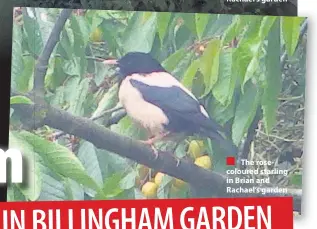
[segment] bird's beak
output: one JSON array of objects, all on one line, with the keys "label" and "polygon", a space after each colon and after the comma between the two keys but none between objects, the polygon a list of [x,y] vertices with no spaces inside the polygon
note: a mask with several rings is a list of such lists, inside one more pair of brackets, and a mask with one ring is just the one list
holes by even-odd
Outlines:
[{"label": "bird's beak", "polygon": [[119,62],[115,59],[111,59],[107,60],[104,60],[103,63],[107,65],[117,65],[118,63]]}]

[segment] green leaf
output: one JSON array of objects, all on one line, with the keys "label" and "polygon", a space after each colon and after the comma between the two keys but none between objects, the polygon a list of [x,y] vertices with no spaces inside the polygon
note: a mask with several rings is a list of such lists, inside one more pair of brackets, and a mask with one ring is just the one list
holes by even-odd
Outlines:
[{"label": "green leaf", "polygon": [[135,185],[135,180],[137,176],[137,172],[136,171],[132,171],[126,175],[122,180],[121,178],[120,185],[121,189],[126,190],[133,188]]},{"label": "green leaf", "polygon": [[214,14],[210,15],[210,21],[207,25],[206,31],[205,32],[205,36],[208,37],[221,37],[224,35],[225,31],[233,22],[233,15],[223,14]]},{"label": "green leaf", "polygon": [[91,72],[94,73],[95,73],[94,80],[97,86],[103,86],[100,84],[104,83],[105,79],[105,76],[110,75],[112,71],[111,72],[111,67],[106,65],[101,62],[91,61],[92,68],[93,68]]},{"label": "green leaf", "polygon": [[194,78],[199,68],[199,60],[193,60],[190,65],[187,69],[182,80],[183,85],[188,88],[191,88]]},{"label": "green leaf", "polygon": [[[63,100],[64,100],[69,104],[75,96],[74,95],[74,90],[75,92],[77,88],[80,83],[80,77],[71,77],[67,79],[63,86],[62,86],[57,89],[61,89],[63,93],[62,96],[61,94]],[[57,95],[59,93],[56,93],[56,97]]]},{"label": "green leaf", "polygon": [[34,58],[31,56],[24,56],[23,59],[23,64],[24,66],[22,74],[21,73],[20,78],[16,81],[18,85],[18,90],[22,92],[26,92],[30,91],[33,87],[33,83],[34,79],[33,74],[34,76],[34,71],[36,62]]},{"label": "green leaf", "polygon": [[84,189],[81,185],[76,182],[72,180],[68,179],[64,185],[66,186],[66,190],[67,188],[70,192],[72,201],[73,200],[84,200],[85,198],[85,194]]},{"label": "green leaf", "polygon": [[10,102],[11,106],[13,104],[33,104],[33,101],[28,98],[24,96],[13,96],[11,97],[10,98]]},{"label": "green leaf", "polygon": [[89,40],[90,31],[91,31],[90,27],[87,21],[84,16],[77,16],[73,14],[72,15],[70,19],[70,24],[74,34],[74,46],[76,47],[74,50],[74,51],[77,56],[81,56],[78,53],[78,51],[83,50]]},{"label": "green leaf", "polygon": [[188,145],[184,140],[184,142],[178,145],[176,149],[174,154],[179,158],[182,158],[186,156],[187,154]]},{"label": "green leaf", "polygon": [[19,149],[22,153],[24,158],[24,162],[28,163],[24,165],[24,172],[28,173],[23,176],[28,178],[26,182],[25,180],[23,185],[16,185],[19,189],[25,196],[28,200],[34,201],[39,197],[41,190],[41,181],[42,177],[40,171],[36,158],[33,147],[26,141],[20,136],[18,132],[14,132],[10,131],[9,134],[9,148],[15,148]]},{"label": "green leaf", "polygon": [[169,26],[170,19],[171,17],[171,13],[169,12],[160,12],[157,16],[157,31],[162,44],[166,34],[168,26]]},{"label": "green leaf", "polygon": [[264,91],[262,100],[263,116],[266,132],[270,132],[272,128],[276,122],[276,112],[278,105],[278,95],[280,94],[282,85],[282,75],[280,61],[280,27],[279,20],[277,20],[274,25],[268,37],[268,41],[266,61],[266,74],[264,85]]},{"label": "green leaf", "polygon": [[31,88],[32,90],[33,82],[33,74],[35,63],[35,59],[31,56],[22,56],[22,46],[21,41],[19,36],[22,36],[21,30],[17,25],[13,25],[13,35],[12,54],[11,77],[11,88],[20,92],[28,92]]},{"label": "green leaf", "polygon": [[223,45],[233,40],[237,35],[237,31],[238,31],[237,27],[240,21],[241,17],[240,15],[236,15],[233,19],[232,23],[228,26],[224,33],[222,37],[222,45]]},{"label": "green leaf", "polygon": [[195,14],[189,13],[179,13],[180,17],[184,20],[184,25],[195,35],[197,35],[196,22],[195,18]]},{"label": "green leaf", "polygon": [[103,185],[103,178],[101,172],[100,165],[97,156],[96,152],[95,147],[92,143],[85,141],[79,147],[77,156],[82,163],[85,168],[85,169],[89,176],[93,178],[98,185],[101,186]]},{"label": "green leaf", "polygon": [[184,57],[186,54],[187,53],[185,49],[179,49],[168,57],[162,62],[162,65],[167,71],[172,72],[176,67],[179,63]]},{"label": "green leaf", "polygon": [[251,15],[247,16],[247,15],[242,16],[244,17],[240,17],[240,21],[244,21],[247,27],[246,28],[243,32],[242,30],[242,36],[241,41],[243,42],[244,39],[249,40],[258,40],[259,32],[261,25],[265,16],[256,15],[258,16]]},{"label": "green leaf", "polygon": [[302,17],[287,17],[285,16],[281,18],[282,22],[282,28],[283,36],[287,53],[288,53],[288,56],[292,57],[294,53],[297,46],[300,33],[300,27],[301,23],[306,19]]},{"label": "green leaf", "polygon": [[194,52],[188,52],[181,60],[174,69],[171,73],[174,76],[179,80],[181,81],[185,74],[188,67],[194,59],[195,55]]},{"label": "green leaf", "polygon": [[104,21],[101,27],[102,33],[102,38],[109,44],[109,48],[112,53],[123,53],[123,49],[122,45],[118,43],[119,41],[117,37],[118,37],[117,32],[116,30],[111,30],[108,25],[110,23],[107,23]]},{"label": "green leaf", "polygon": [[45,78],[45,86],[49,88],[50,90],[54,90],[58,87],[62,85],[62,84],[65,80],[67,76],[64,72],[63,69],[63,59],[60,57],[51,57],[49,61],[49,65]]},{"label": "green leaf", "polygon": [[64,106],[66,102],[64,96],[64,92],[65,88],[63,86],[56,88],[55,95],[54,93],[50,99],[48,99],[48,100],[51,106],[55,106],[57,108],[62,109]]},{"label": "green leaf", "polygon": [[268,35],[271,29],[271,28],[277,19],[277,17],[275,16],[264,16],[259,29],[259,35],[258,35],[261,40],[264,40]]},{"label": "green leaf", "polygon": [[141,23],[144,24],[150,17],[151,19],[151,17],[153,14],[153,12],[143,12],[142,16],[142,20]]},{"label": "green leaf", "polygon": [[80,57],[72,56],[72,59],[68,60],[64,60],[63,62],[63,66],[62,66],[65,73],[72,76],[81,76],[81,70],[80,61]]},{"label": "green leaf", "polygon": [[95,119],[94,118],[99,116],[105,111],[112,108],[113,107],[117,104],[118,100],[117,93],[118,87],[116,84],[110,88],[104,95],[103,97],[98,104],[98,106],[94,113],[92,114],[91,119]]},{"label": "green leaf", "polygon": [[142,12],[136,12],[136,21],[132,20],[132,24],[130,29],[129,27],[126,29],[127,33],[124,38],[123,45],[125,52],[129,52],[136,51],[143,52],[147,53],[151,51],[154,40],[156,33],[157,18],[157,14],[155,13],[147,20],[143,23],[142,22],[143,18],[142,16]]},{"label": "green leaf", "polygon": [[39,154],[46,162],[50,169],[63,176],[71,179],[83,185],[96,191],[98,191],[99,187],[93,179],[86,172],[84,167],[78,158],[67,148],[57,143],[49,141],[40,137],[29,132],[23,131],[21,134],[25,140],[29,142]]},{"label": "green leaf", "polygon": [[224,106],[226,105],[221,104],[218,100],[211,98],[210,98],[208,102],[208,110],[210,114],[210,116],[216,120],[220,125],[223,125],[232,118],[234,117],[235,113],[235,107],[236,103],[235,100],[231,100],[233,101],[228,105]]},{"label": "green leaf", "polygon": [[293,174],[291,177],[291,182],[292,184],[297,186],[300,187],[302,186],[302,174]]},{"label": "green leaf", "polygon": [[103,18],[98,15],[94,15],[92,18],[91,29],[90,27],[91,31],[93,31],[99,27],[102,23],[103,22]]},{"label": "green leaf", "polygon": [[6,195],[7,200],[5,201],[10,202],[14,202],[15,200],[14,193],[14,189],[15,189],[14,185],[10,185],[12,186],[8,186],[7,189],[7,197]]},{"label": "green leaf", "polygon": [[74,34],[72,30],[73,29],[67,28],[69,27],[65,25],[65,26],[62,32],[61,33],[60,41],[58,44],[58,48],[59,52],[65,59],[69,60],[71,59],[73,55],[74,43]]},{"label": "green leaf", "polygon": [[67,196],[67,191],[64,183],[64,179],[60,176],[56,175],[52,170],[48,168],[41,158],[40,159],[38,163],[40,167],[42,178],[42,187],[40,195],[38,199],[38,201],[56,201],[54,200],[60,201],[65,200],[69,200],[70,198],[71,197]]},{"label": "green leaf", "polygon": [[101,149],[96,149],[97,154],[99,163],[103,165],[99,168],[101,168],[101,173],[102,171],[103,178],[110,176],[108,175],[110,174],[121,171],[125,171],[127,167],[131,166],[128,164],[130,163],[129,159],[126,158],[114,153]]},{"label": "green leaf", "polygon": [[[241,83],[241,90],[243,90],[244,86],[243,82],[247,82],[247,80],[245,80],[245,76],[247,71],[247,69],[253,57],[253,53],[251,50],[251,49],[253,45],[250,40],[246,41],[245,41],[239,45],[239,46],[235,51],[235,55],[240,58],[236,59],[234,59],[235,64],[237,68],[236,70],[240,79]],[[261,47],[259,45],[259,43],[257,47]]]},{"label": "green leaf", "polygon": [[204,77],[205,89],[204,95],[203,96],[209,93],[212,88],[217,81],[218,80],[219,62],[220,53],[221,49],[220,44],[221,44],[220,40],[216,39],[211,41],[210,41],[200,59],[200,70]]},{"label": "green leaf", "polygon": [[37,19],[37,20],[39,27],[40,32],[41,30],[41,35],[43,43],[44,44],[46,44],[47,41],[55,24],[56,18],[49,14],[48,10],[44,8],[34,8]]},{"label": "green leaf", "polygon": [[120,120],[120,121],[118,124],[114,125],[111,126],[111,130],[119,134],[122,134],[126,136],[134,138],[138,138],[140,139],[144,137],[145,133],[143,129],[139,127],[138,126],[138,125],[133,122],[132,121],[128,116],[127,116]]},{"label": "green leaf", "polygon": [[235,87],[237,78],[236,70],[234,68],[233,61],[233,51],[232,49],[228,49],[220,53],[219,72],[219,78],[212,91],[213,96],[223,105],[226,105],[231,103],[231,101]]},{"label": "green leaf", "polygon": [[245,75],[244,78],[243,85],[250,79],[254,77],[256,72],[259,67],[260,63],[259,62],[259,57],[260,53],[259,52],[259,48],[254,54],[246,69]]},{"label": "green leaf", "polygon": [[13,202],[22,201],[26,201],[27,199],[26,200],[25,196],[17,186],[16,184],[11,184],[13,185],[8,186],[7,191],[7,202]]},{"label": "green leaf", "polygon": [[44,44],[43,45],[42,35],[38,22],[32,9],[29,9],[27,13],[26,10],[23,14],[23,26],[25,31],[27,35],[27,39],[29,50],[32,54],[34,54],[38,56],[41,54]]},{"label": "green leaf", "polygon": [[21,76],[21,72],[23,71],[23,67],[22,48],[22,32],[21,27],[17,25],[14,22],[13,27],[13,31],[12,56],[11,75],[11,87],[18,90],[20,86],[19,80]]},{"label": "green leaf", "polygon": [[200,41],[203,35],[207,24],[208,24],[209,18],[209,16],[211,15],[207,14],[196,13],[195,16],[195,21],[196,25],[197,35]]},{"label": "green leaf", "polygon": [[96,194],[95,198],[96,200],[101,199],[106,199],[115,197],[124,191],[121,187],[120,181],[121,181],[123,174],[122,176],[122,172],[118,172],[120,173],[115,173],[105,179],[104,182],[103,189]]},{"label": "green leaf", "polygon": [[84,78],[77,86],[75,90],[71,91],[70,106],[68,110],[70,112],[75,115],[82,116],[84,113],[84,104],[86,100],[87,96],[89,92],[89,85],[90,79],[88,78]]},{"label": "green leaf", "polygon": [[254,22],[250,24],[249,29],[245,33],[245,37],[241,38],[240,44],[237,50],[239,53],[239,67],[238,69],[243,83],[240,85],[243,91],[243,87],[248,80],[253,77],[256,69],[257,69],[259,60],[260,51],[269,32],[277,17],[273,16],[264,16],[261,21],[255,19]]},{"label": "green leaf", "polygon": [[157,191],[157,197],[160,199],[164,199],[168,198],[168,189],[169,185],[173,179],[174,178],[168,175],[164,175],[162,179],[162,181]]},{"label": "green leaf", "polygon": [[245,85],[246,89],[244,89],[244,93],[240,96],[240,99],[237,106],[233,122],[232,129],[232,139],[237,146],[240,142],[242,138],[248,129],[252,121],[255,116],[260,100],[260,92],[256,86],[251,83]]}]

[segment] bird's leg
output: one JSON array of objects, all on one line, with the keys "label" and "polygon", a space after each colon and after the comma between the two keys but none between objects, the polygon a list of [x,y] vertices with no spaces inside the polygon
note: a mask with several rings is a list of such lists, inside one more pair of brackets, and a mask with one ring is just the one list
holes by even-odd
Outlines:
[{"label": "bird's leg", "polygon": [[159,158],[158,157],[158,150],[154,147],[155,137],[153,137],[149,138],[150,139],[143,141],[145,140],[140,140],[141,143],[145,144],[150,146],[153,151],[155,155],[155,159]]},{"label": "bird's leg", "polygon": [[148,145],[152,145],[156,142],[162,139],[171,133],[167,132],[163,132],[165,133],[161,133],[158,135],[150,137],[149,139],[144,141],[142,139],[141,142]]},{"label": "bird's leg", "polygon": [[[150,145],[155,155],[155,159],[159,158],[158,157],[159,152],[158,151],[154,146],[154,144],[155,142],[164,138],[170,134],[170,132],[165,132],[158,135],[152,137],[145,141],[140,141],[145,144]],[[179,166],[180,162],[180,159],[175,156],[177,155],[174,154],[178,146],[183,139],[181,136],[180,138],[176,139],[176,145],[174,149],[173,148],[172,153],[170,152],[165,152],[171,155],[176,161],[177,165],[175,166]]]},{"label": "bird's leg", "polygon": [[158,157],[158,150],[154,147],[154,143],[162,139],[168,135],[169,135],[169,132],[163,132],[165,133],[161,133],[158,135],[150,137],[149,139],[144,141],[145,140],[140,140],[141,143],[151,146],[152,149],[155,155],[155,159],[159,158]]}]

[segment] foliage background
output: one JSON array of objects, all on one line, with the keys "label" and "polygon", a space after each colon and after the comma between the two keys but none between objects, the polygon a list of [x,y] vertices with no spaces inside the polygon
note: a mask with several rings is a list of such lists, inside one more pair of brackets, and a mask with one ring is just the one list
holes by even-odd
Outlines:
[{"label": "foliage background", "polygon": [[[119,57],[130,51],[150,52],[158,60],[201,100],[212,117],[229,130],[236,145],[242,145],[254,119],[258,118],[260,109],[260,125],[255,126],[263,135],[256,135],[255,144],[247,153],[248,158],[255,159],[261,158],[276,159],[285,151],[302,150],[306,48],[305,37],[301,36],[301,25],[305,22],[305,18],[295,17],[286,17],[192,14],[184,13],[172,13],[75,10],[67,22],[50,59],[47,73],[45,77],[46,100],[55,107],[66,110],[76,116],[92,118],[117,105],[117,85],[113,83],[111,75],[115,72],[103,65],[100,61],[111,56]],[[8,194],[8,201],[27,200],[107,199],[133,199],[144,198],[136,183],[140,174],[140,166],[135,166],[132,162],[113,153],[95,148],[91,143],[61,133],[47,126],[35,131],[22,130],[19,119],[11,108],[10,147],[17,146],[27,154],[30,166],[29,186],[11,185]],[[22,15],[16,17],[13,28],[12,69],[11,84],[13,90],[23,93],[29,92],[33,87],[33,77],[36,59],[41,53],[59,13],[60,9],[23,8]],[[143,138],[143,132],[132,124],[126,116],[117,124],[110,127],[112,131],[135,138]],[[212,157],[215,171],[221,172],[225,170],[223,153],[205,139],[205,153]],[[192,197],[187,187],[171,196],[170,185],[172,178],[167,176],[158,192],[158,198],[183,197]],[[291,111],[299,113],[298,118],[287,120],[279,111],[288,100],[297,101]],[[284,185],[301,186],[300,176],[291,174]],[[178,146],[175,154],[179,157],[186,157],[188,140]],[[11,97],[11,104],[31,102],[23,97]],[[286,125],[296,130],[296,138],[283,129]],[[297,162],[292,171],[301,171],[301,162]],[[271,147],[279,140],[278,150]],[[110,117],[96,121],[101,124]],[[270,147],[262,143],[268,139]],[[289,58],[287,62],[282,61],[285,55]],[[290,111],[286,109],[284,113],[289,115]],[[281,120],[287,123],[281,126]]]},{"label": "foliage background", "polygon": [[224,0],[211,1],[205,0],[172,0],[174,1],[166,0],[89,0],[72,0],[70,1],[54,0],[47,1],[43,0],[14,0],[14,4],[17,6],[42,7],[69,8],[101,9],[114,10],[125,10],[148,11],[162,11],[206,13],[246,14],[285,16],[297,16],[297,0],[289,0],[285,2],[266,2],[265,4],[261,2],[231,2]]}]

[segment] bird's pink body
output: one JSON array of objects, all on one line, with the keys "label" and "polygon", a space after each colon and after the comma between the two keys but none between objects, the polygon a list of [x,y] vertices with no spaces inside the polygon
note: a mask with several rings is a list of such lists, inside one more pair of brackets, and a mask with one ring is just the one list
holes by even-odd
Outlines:
[{"label": "bird's pink body", "polygon": [[[133,74],[127,77],[122,81],[119,92],[119,100],[122,105],[126,110],[128,115],[136,122],[146,129],[150,135],[155,136],[164,132],[164,125],[168,124],[168,119],[162,110],[158,107],[152,104],[147,102],[142,98],[142,94],[135,88],[131,85],[130,80],[132,79],[137,80],[151,86],[168,87],[177,86],[181,88],[196,100],[197,100],[195,96],[175,78],[168,73],[162,72],[158,73],[154,72],[145,76],[138,74]],[[202,113],[208,117],[206,110],[201,106]]]}]

